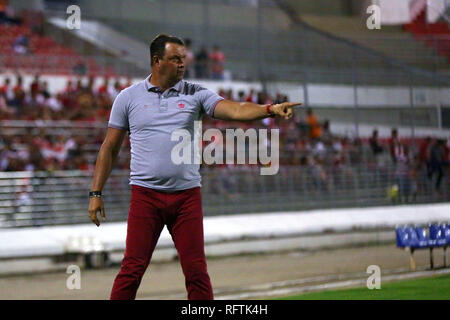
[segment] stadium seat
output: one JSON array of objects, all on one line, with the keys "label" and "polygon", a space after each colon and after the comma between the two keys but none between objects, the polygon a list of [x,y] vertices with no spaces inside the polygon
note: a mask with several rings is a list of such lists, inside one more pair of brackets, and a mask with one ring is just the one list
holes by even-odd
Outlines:
[{"label": "stadium seat", "polygon": [[449,246],[450,244],[450,226],[449,224],[445,224],[441,226],[441,229],[444,235],[444,237],[446,240],[446,245]]},{"label": "stadium seat", "polygon": [[410,245],[410,239],[409,235],[406,231],[406,227],[397,227],[396,230],[396,235],[397,247],[403,248],[411,246]]},{"label": "stadium seat", "polygon": [[417,234],[419,241],[419,247],[423,248],[428,247],[432,245],[432,241],[428,236],[426,230],[422,227],[415,227],[415,230]]},{"label": "stadium seat", "polygon": [[430,252],[430,268],[434,269],[433,249],[441,246],[444,250],[444,267],[446,267],[446,249],[450,242],[450,226],[447,224],[433,224],[429,226],[429,231],[428,235],[425,228],[418,226],[414,227],[408,226],[396,227],[396,237],[397,247],[407,249],[410,254],[410,269],[415,271],[415,262],[413,254],[416,249],[424,249],[428,248]]},{"label": "stadium seat", "polygon": [[447,242],[445,237],[445,233],[443,230],[444,227],[439,225],[430,225],[429,229],[430,231],[430,239],[435,241],[434,246],[446,246]]}]

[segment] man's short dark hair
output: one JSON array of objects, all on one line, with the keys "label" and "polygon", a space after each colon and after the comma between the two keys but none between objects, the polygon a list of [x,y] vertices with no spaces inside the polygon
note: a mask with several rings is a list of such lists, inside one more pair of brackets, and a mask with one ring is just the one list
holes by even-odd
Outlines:
[{"label": "man's short dark hair", "polygon": [[173,43],[181,45],[185,45],[183,41],[179,38],[174,36],[164,34],[160,34],[153,39],[150,45],[150,55],[151,65],[153,65],[153,61],[152,59],[155,55],[159,58],[163,58],[165,53],[165,47],[167,43]]}]

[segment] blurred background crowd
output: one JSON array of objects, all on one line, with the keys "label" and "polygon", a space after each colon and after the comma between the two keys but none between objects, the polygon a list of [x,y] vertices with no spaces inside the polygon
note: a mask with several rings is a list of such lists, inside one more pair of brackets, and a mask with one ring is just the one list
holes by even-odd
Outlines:
[{"label": "blurred background crowd", "polygon": [[[227,122],[207,117],[203,118],[203,130],[218,128],[225,135],[226,128],[280,129],[280,172],[272,177],[262,177],[253,170],[263,165],[202,165],[205,199],[209,212],[252,212],[278,210],[286,204],[286,209],[295,210],[325,207],[385,205],[387,199],[398,202],[424,202],[449,201],[449,141],[450,111],[448,107],[450,58],[449,41],[450,28],[442,19],[432,24],[427,22],[425,6],[417,11],[409,22],[385,25],[379,30],[369,30],[366,25],[368,0],[275,1],[219,0],[194,1],[188,5],[181,0],[151,1],[130,0],[129,16],[123,14],[123,1],[110,0],[106,12],[102,1],[0,0],[0,170],[4,184],[0,212],[12,214],[18,210],[10,208],[11,203],[35,205],[22,212],[37,211],[45,218],[48,212],[60,212],[51,206],[64,202],[81,207],[98,151],[104,138],[112,104],[119,92],[139,79],[144,79],[149,71],[148,44],[159,32],[183,37],[187,48],[185,79],[208,85],[224,98],[265,104],[296,100],[304,103],[290,121],[270,118],[249,122]],[[130,160],[129,141],[127,137],[115,168],[119,171],[116,182],[125,184],[113,190],[117,222],[125,218],[128,188],[126,178]],[[67,27],[67,7],[75,3],[81,8],[82,28],[75,31]],[[50,194],[57,191],[63,199],[67,189],[80,173],[84,178],[71,192],[83,199],[53,200]],[[85,217],[84,207],[76,212],[81,222]],[[245,200],[227,203],[221,199],[232,200],[237,196]],[[67,222],[66,212],[61,212],[61,223]],[[248,157],[251,147],[247,141],[244,149]],[[265,201],[250,201],[258,196]],[[57,177],[53,186],[50,177]],[[240,208],[226,209],[233,204]],[[23,225],[28,221],[24,212]]]},{"label": "blurred background crowd", "polygon": [[[113,101],[119,92],[131,84],[130,80],[122,82],[118,79],[105,77],[101,85],[94,88],[92,76],[85,84],[80,80],[68,80],[65,89],[52,96],[48,91],[46,82],[41,80],[37,74],[30,86],[25,88],[20,75],[14,79],[6,78],[0,88],[0,120],[22,120],[29,123],[19,135],[2,134],[0,138],[0,171],[11,171],[93,170],[96,154],[103,140],[106,126]],[[375,170],[381,166],[395,165],[401,191],[406,189],[409,195],[417,191],[417,186],[413,183],[421,172],[425,172],[429,179],[433,179],[436,190],[440,190],[443,175],[449,164],[449,142],[443,139],[428,137],[412,139],[399,137],[397,129],[393,128],[390,137],[380,138],[375,128],[371,137],[363,138],[332,135],[330,128],[330,119],[319,119],[312,108],[299,108],[292,121],[271,118],[250,122],[228,122],[205,117],[203,129],[218,128],[225,132],[225,128],[255,128],[280,129],[280,164],[310,168],[319,182],[325,189],[328,183],[330,172],[340,171],[347,175],[352,175],[353,168],[363,165],[370,169]],[[273,97],[263,91],[257,91],[252,89],[248,92],[219,89],[218,94],[225,98],[240,101],[249,101],[261,104],[279,103],[290,100],[284,93],[278,93]],[[89,133],[77,134],[78,129],[58,132],[47,127],[48,121],[65,121],[81,125],[97,124]],[[129,141],[127,138],[117,168],[129,169]],[[216,165],[216,167],[223,167],[228,165]]]}]

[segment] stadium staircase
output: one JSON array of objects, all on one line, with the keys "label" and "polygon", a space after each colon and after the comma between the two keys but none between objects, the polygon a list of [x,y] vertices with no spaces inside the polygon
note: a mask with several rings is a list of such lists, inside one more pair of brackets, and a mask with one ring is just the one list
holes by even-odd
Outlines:
[{"label": "stadium staircase", "polygon": [[142,42],[133,39],[120,32],[116,31],[104,24],[98,21],[87,20],[83,20],[82,27],[74,32],[67,31],[66,26],[66,20],[59,17],[50,17],[47,19],[48,27],[52,29],[52,34],[56,34],[65,39],[70,38],[71,43],[83,43],[83,48],[86,53],[85,47],[94,55],[98,55],[110,57],[108,64],[114,64],[116,70],[123,70],[129,75],[141,76],[146,74],[148,67],[148,48],[146,44]]},{"label": "stadium staircase", "polygon": [[[29,24],[25,23],[21,25],[0,25],[0,69],[2,72],[7,71],[46,74],[68,75],[73,74],[74,67],[78,64],[83,64],[86,68],[88,75],[114,75],[115,71],[111,68],[99,65],[96,60],[91,57],[86,57],[79,54],[72,48],[56,41],[51,37],[35,32]],[[21,35],[26,35],[29,39],[29,53],[25,54],[19,54],[14,51],[14,41]]]}]

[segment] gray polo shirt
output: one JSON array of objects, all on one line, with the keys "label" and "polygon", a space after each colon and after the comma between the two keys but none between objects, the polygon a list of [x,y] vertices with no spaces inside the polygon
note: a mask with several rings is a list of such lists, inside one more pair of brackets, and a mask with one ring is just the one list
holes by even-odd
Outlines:
[{"label": "gray polo shirt", "polygon": [[169,191],[182,190],[201,186],[201,177],[199,173],[199,164],[174,164],[171,159],[172,148],[180,142],[171,140],[171,133],[178,129],[187,129],[194,141],[194,120],[200,120],[205,113],[213,118],[215,107],[219,101],[224,100],[219,95],[198,85],[182,80],[164,92],[149,82],[151,75],[145,79],[121,91],[114,101],[112,108],[108,125],[110,127],[129,131],[131,148],[130,179],[130,184],[161,190]]}]

